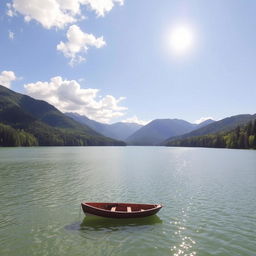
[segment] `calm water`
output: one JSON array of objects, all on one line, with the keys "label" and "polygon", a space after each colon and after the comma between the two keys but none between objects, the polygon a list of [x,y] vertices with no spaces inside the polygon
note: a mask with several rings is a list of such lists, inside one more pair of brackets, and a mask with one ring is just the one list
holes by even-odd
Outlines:
[{"label": "calm water", "polygon": [[[0,256],[67,255],[77,256],[82,255],[191,255],[213,255],[230,256],[245,255],[256,256],[256,151],[215,149],[148,147],[38,147],[34,148],[0,148]],[[80,209],[80,201],[113,201],[161,203],[165,206],[156,216],[143,219],[127,220],[116,220],[84,216]]]}]

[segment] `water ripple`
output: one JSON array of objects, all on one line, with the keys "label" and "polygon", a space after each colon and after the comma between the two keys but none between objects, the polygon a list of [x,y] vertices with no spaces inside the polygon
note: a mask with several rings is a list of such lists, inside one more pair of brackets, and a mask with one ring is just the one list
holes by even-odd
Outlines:
[{"label": "water ripple", "polygon": [[[89,148],[77,147],[68,148],[56,147],[37,148],[0,149],[0,255],[79,255],[145,255],[188,255],[251,256],[255,254],[256,206],[255,199],[256,167],[256,151],[248,151],[146,147],[128,147],[124,148],[108,147],[93,147]],[[80,207],[81,201],[108,201],[162,203],[164,207],[157,216],[153,216],[148,219],[130,220],[120,220],[85,218]]]}]

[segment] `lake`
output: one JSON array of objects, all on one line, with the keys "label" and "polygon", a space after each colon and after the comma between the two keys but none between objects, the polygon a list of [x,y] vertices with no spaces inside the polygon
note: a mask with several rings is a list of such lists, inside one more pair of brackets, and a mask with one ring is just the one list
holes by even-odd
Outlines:
[{"label": "lake", "polygon": [[[82,255],[148,255],[190,255],[219,255],[223,256],[256,255],[256,150],[242,150],[190,148],[144,147],[33,147],[31,148],[0,148],[0,256],[69,255],[77,256]],[[80,208],[81,201],[109,201],[147,203],[160,203],[165,206],[157,215],[143,219],[125,220],[117,220],[92,217],[85,217]]]}]

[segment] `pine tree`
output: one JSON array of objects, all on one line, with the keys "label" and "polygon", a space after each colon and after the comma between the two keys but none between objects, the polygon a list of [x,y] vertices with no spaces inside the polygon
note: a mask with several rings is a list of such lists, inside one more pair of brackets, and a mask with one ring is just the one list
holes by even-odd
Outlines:
[{"label": "pine tree", "polygon": [[255,118],[252,128],[252,135],[256,135],[256,120]]},{"label": "pine tree", "polygon": [[254,135],[253,144],[253,148],[256,149],[256,134]]},{"label": "pine tree", "polygon": [[247,125],[246,124],[245,130],[248,136],[252,135],[252,127],[253,125],[251,120]]}]

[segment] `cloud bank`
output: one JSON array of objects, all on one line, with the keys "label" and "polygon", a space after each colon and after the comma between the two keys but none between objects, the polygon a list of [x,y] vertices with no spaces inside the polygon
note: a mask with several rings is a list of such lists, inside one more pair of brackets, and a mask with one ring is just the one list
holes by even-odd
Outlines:
[{"label": "cloud bank", "polygon": [[49,29],[55,27],[61,29],[65,27],[66,25],[74,23],[83,18],[81,8],[84,6],[86,6],[91,10],[95,12],[97,16],[103,16],[113,8],[116,3],[123,5],[123,0],[13,0],[12,3],[7,3],[7,15],[11,17],[18,13],[24,16],[24,20],[27,22],[34,20],[41,24],[45,28]]},{"label": "cloud bank", "polygon": [[81,115],[85,115],[90,118],[97,121],[107,123],[114,118],[123,116],[125,111],[127,108],[119,105],[120,102],[125,99],[124,97],[116,98],[111,95],[107,95],[103,97],[98,97],[99,90],[90,88],[84,89],[81,88],[79,83],[75,80],[66,80],[59,76],[51,78],[49,82],[45,82],[39,81],[35,83],[31,83],[24,85],[25,90],[27,94],[34,98],[44,100],[50,103],[63,112],[73,112],[77,113]]},{"label": "cloud bank", "polygon": [[[115,4],[123,5],[124,0],[11,0],[13,1],[6,4],[7,9],[6,13],[9,17],[13,17],[19,14],[25,17],[24,18],[25,22],[29,22],[33,20],[37,22],[47,29],[57,28],[58,29],[64,29],[68,24],[70,26],[66,34],[67,38],[66,42],[60,42],[57,46],[57,50],[62,52],[66,58],[70,59],[69,65],[73,66],[86,60],[84,56],[89,47],[93,46],[97,48],[103,47],[106,43],[102,36],[97,38],[92,34],[88,34],[82,31],[79,26],[74,24],[86,17],[83,15],[84,7],[95,12],[97,16],[103,17],[107,13],[111,11]],[[9,32],[9,37],[12,41],[14,37],[14,32]]]},{"label": "cloud bank", "polygon": [[0,85],[2,85],[8,88],[11,88],[11,84],[13,80],[14,82],[17,78],[14,72],[12,71],[2,71],[0,74]]}]

